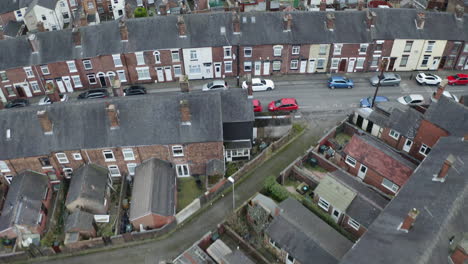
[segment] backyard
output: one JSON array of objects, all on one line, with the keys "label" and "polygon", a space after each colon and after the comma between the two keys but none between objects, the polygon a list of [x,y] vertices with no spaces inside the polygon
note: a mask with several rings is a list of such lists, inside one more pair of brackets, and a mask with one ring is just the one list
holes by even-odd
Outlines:
[{"label": "backyard", "polygon": [[177,192],[178,190],[177,199],[177,213],[183,209],[202,194],[204,193],[205,189],[203,183],[203,177],[200,177],[200,182],[202,183],[197,183],[197,179],[194,177],[189,177],[185,178],[178,178],[177,183]]}]

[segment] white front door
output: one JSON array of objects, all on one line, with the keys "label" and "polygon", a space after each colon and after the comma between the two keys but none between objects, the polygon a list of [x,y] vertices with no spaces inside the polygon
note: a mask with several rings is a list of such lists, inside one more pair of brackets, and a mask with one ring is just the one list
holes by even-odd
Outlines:
[{"label": "white front door", "polygon": [[341,212],[337,209],[333,208],[332,215],[331,215],[333,220],[336,222],[338,222],[339,218],[340,218]]},{"label": "white front door", "polygon": [[287,253],[286,258],[286,259],[285,263],[288,264],[294,264],[294,262],[295,258]]},{"label": "white front door", "polygon": [[435,57],[433,60],[433,62],[430,69],[433,70],[437,70],[439,63],[440,59],[439,57]]},{"label": "white front door", "polygon": [[215,78],[221,78],[221,63],[214,63],[215,74]]},{"label": "white front door", "polygon": [[308,73],[312,73],[315,72],[315,59],[310,59],[309,62]]},{"label": "white front door", "polygon": [[367,172],[367,168],[366,166],[361,164],[360,167],[358,174],[358,177],[363,180],[364,179]]},{"label": "white front door", "polygon": [[305,73],[306,71],[307,64],[307,60],[301,60],[300,65],[300,73]]},{"label": "white front door", "polygon": [[168,81],[172,81],[172,74],[171,67],[169,66],[165,67],[164,68],[167,82]]},{"label": "white front door", "polygon": [[6,97],[5,97],[3,92],[1,88],[0,90],[0,100],[5,103],[7,102]]},{"label": "white front door", "polygon": [[211,78],[209,79],[213,78],[213,76],[212,63],[204,63],[205,72],[204,77],[207,78]]},{"label": "white front door", "polygon": [[356,59],[357,58],[350,58],[349,60],[347,72],[352,72],[354,71],[354,67]]},{"label": "white front door", "polygon": [[468,70],[468,58],[467,56],[465,63],[464,70]]},{"label": "white front door", "polygon": [[271,62],[267,61],[263,63],[263,75],[269,75],[270,73],[270,63]]},{"label": "white front door", "polygon": [[59,89],[60,93],[66,93],[66,90],[63,82],[61,78],[57,78],[59,79],[56,79],[57,86]]},{"label": "white front door", "polygon": [[255,67],[254,75],[261,75],[261,61],[255,61],[254,67]]},{"label": "white front door", "polygon": [[62,77],[62,79],[65,84],[65,85],[67,92],[73,92],[73,88],[70,77],[69,76],[66,76]]},{"label": "white front door", "polygon": [[164,82],[164,72],[162,67],[160,67],[156,68],[158,82]]},{"label": "white front door", "polygon": [[232,162],[232,157],[231,150],[226,150],[226,161],[230,162],[231,160]]},{"label": "white front door", "polygon": [[409,152],[413,143],[413,141],[409,139],[406,139],[405,143],[403,147],[403,151],[408,152]]}]

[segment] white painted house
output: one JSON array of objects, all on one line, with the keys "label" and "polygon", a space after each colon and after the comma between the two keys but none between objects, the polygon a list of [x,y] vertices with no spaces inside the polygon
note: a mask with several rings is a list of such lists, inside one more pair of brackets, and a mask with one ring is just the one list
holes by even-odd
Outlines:
[{"label": "white painted house", "polygon": [[45,30],[51,31],[54,30],[59,30],[63,29],[65,23],[69,23],[71,18],[71,13],[68,4],[67,0],[34,0],[28,7],[24,15],[24,21],[29,31],[33,31],[37,30],[37,25],[40,21],[43,23]]},{"label": "white painted house", "polygon": [[189,79],[210,79],[214,77],[213,71],[213,67],[212,48],[192,48],[190,49],[183,49],[184,67]]},{"label": "white painted house", "polygon": [[112,5],[112,9],[113,15],[115,20],[120,18],[121,17],[125,17],[125,0],[110,0]]}]

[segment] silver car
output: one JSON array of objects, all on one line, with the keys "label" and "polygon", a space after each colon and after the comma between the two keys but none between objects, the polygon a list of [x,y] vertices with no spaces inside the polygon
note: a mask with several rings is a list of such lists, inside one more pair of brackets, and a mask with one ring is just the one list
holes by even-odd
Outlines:
[{"label": "silver car", "polygon": [[228,85],[226,81],[220,80],[215,80],[213,81],[208,83],[204,85],[203,84],[202,90],[205,91],[219,90],[223,90],[228,89]]},{"label": "silver car", "polygon": [[[401,79],[400,75],[392,73],[384,73],[384,74],[380,82],[380,85],[383,86],[397,86],[400,84],[401,80]],[[379,79],[379,75],[376,75],[372,77],[371,76],[370,81],[371,85],[376,86],[378,83]]]}]

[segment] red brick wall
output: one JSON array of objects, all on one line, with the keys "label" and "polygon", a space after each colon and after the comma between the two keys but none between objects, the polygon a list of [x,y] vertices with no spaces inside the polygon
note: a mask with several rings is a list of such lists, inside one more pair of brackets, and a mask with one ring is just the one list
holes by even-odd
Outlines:
[{"label": "red brick wall", "polygon": [[13,12],[8,12],[10,13],[6,13],[0,14],[0,21],[2,26],[6,26],[7,25],[9,21],[16,21],[15,13]]},{"label": "red brick wall", "polygon": [[[386,143],[390,146],[396,149],[401,150],[402,147],[402,143],[403,145],[405,141],[405,138],[401,136],[397,140],[390,136],[389,134],[391,130],[390,128],[383,128],[382,133],[380,139]],[[400,145],[401,147],[399,147]]]},{"label": "red brick wall", "polygon": [[450,259],[452,260],[454,264],[465,264],[468,259],[468,254],[466,254],[463,250],[458,247],[457,247],[454,252],[450,255]]},{"label": "red brick wall", "polygon": [[419,153],[420,147],[424,144],[432,148],[437,141],[440,137],[444,137],[450,135],[446,131],[440,128],[426,120],[422,120],[414,141],[412,148],[409,154],[417,159],[422,160],[426,157]]},{"label": "red brick wall", "polygon": [[348,224],[349,216],[345,215],[344,214],[343,220],[341,223],[341,225],[343,228],[344,229],[353,235],[357,238],[359,238],[368,230],[363,226],[361,224],[359,230],[357,230],[353,227]]},{"label": "red brick wall", "polygon": [[132,225],[133,225],[135,229],[140,229],[140,224],[142,224],[145,228],[149,228],[154,229],[160,228],[167,224],[168,224],[173,221],[175,221],[175,216],[163,216],[155,214],[149,214],[142,217],[136,219],[132,221]]},{"label": "red brick wall", "polygon": [[[225,59],[224,56],[224,48],[222,47],[213,47],[212,50],[213,67],[213,71],[215,71],[214,64],[215,63],[221,63],[221,77],[225,76],[228,77],[232,77],[237,76],[237,64],[240,57],[243,56],[243,49],[239,49],[240,55],[240,56],[237,54],[237,46],[232,46],[231,49],[231,53],[236,56],[234,57],[237,59]],[[226,73],[225,70],[225,66],[224,61],[231,61],[232,63],[232,72],[230,73]],[[241,69],[243,69],[243,64],[241,64]]]}]

